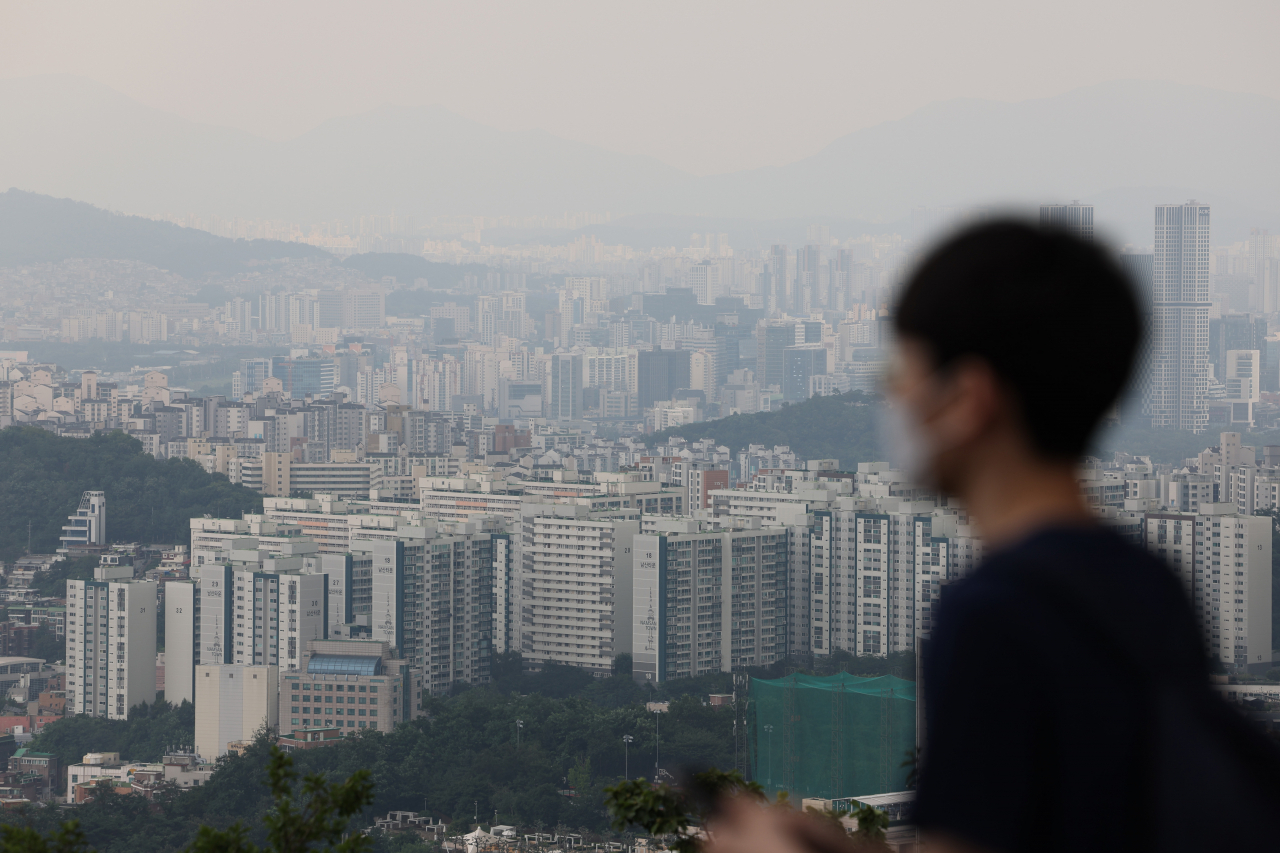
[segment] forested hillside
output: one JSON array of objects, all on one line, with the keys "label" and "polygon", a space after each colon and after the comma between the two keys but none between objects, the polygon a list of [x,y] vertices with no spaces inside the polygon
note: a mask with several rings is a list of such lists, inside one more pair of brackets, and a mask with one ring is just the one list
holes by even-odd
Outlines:
[{"label": "forested hillside", "polygon": [[[390,733],[367,732],[328,748],[294,753],[299,771],[341,779],[364,767],[373,771],[376,803],[355,830],[394,808],[421,811],[465,825],[477,810],[486,824],[493,819],[522,826],[604,830],[603,787],[624,776],[623,734],[631,734],[630,774],[652,776],[655,748],[654,716],[641,703],[607,709],[587,699],[505,694],[493,689],[474,689],[452,698],[428,700],[428,718],[400,725]],[[242,757],[228,757],[208,784],[153,805],[140,798],[103,797],[70,813],[56,809],[36,810],[30,817],[45,832],[70,816],[78,820],[98,851],[179,850],[191,841],[201,822],[224,827],[237,820],[252,828],[254,840],[261,842],[261,820],[271,805],[264,782],[267,751],[262,741]],[[129,723],[70,719],[49,725],[33,747],[58,753],[64,761],[85,751],[117,750],[126,758],[155,759],[169,738],[179,744],[191,738],[190,705],[177,708],[136,709]],[[670,712],[662,715],[660,736],[663,767],[732,765],[732,714],[689,695],[672,703]],[[516,719],[524,721],[517,748]],[[25,820],[9,812],[1,820]],[[558,792],[573,788],[572,798]],[[608,681],[631,681],[626,675]]]},{"label": "forested hillside", "polygon": [[815,397],[801,403],[785,406],[777,411],[740,415],[675,428],[654,433],[645,440],[651,448],[669,437],[681,437],[691,441],[710,438],[736,452],[752,444],[787,445],[803,459],[836,458],[842,470],[852,470],[857,463],[881,459],[875,416],[878,397],[852,392],[847,394]]},{"label": "forested hillside", "polygon": [[[494,683],[424,700],[426,716],[387,733],[368,731],[330,747],[293,753],[299,771],[339,780],[364,767],[373,773],[375,805],[351,827],[358,830],[392,809],[423,811],[466,831],[477,810],[482,820],[534,828],[607,831],[602,789],[627,775],[652,779],[655,757],[667,772],[734,766],[732,710],[705,705],[707,694],[732,692],[732,675],[724,673],[641,686],[631,679],[628,655],[619,656],[615,675],[599,679],[577,668],[553,665],[536,674],[523,673],[519,654],[500,655],[494,665]],[[268,751],[262,739],[242,757],[226,757],[208,784],[157,803],[108,795],[73,810],[39,809],[26,816],[16,812],[0,812],[0,822],[32,822],[45,832],[67,818],[76,818],[100,852],[147,850],[176,851],[189,843],[202,822],[222,827],[241,820],[261,842],[262,818],[271,804],[264,781]],[[157,760],[169,745],[188,744],[195,738],[192,705],[134,707],[127,722],[74,717],[51,723],[31,745],[72,762],[88,751],[116,751],[129,760]],[[776,678],[807,662],[818,675],[839,671],[871,676],[895,673],[912,679],[915,666],[911,653],[881,657],[857,657],[841,652],[819,661],[785,661],[749,672],[753,677]],[[656,720],[645,701],[670,701],[670,709]],[[403,849],[380,840],[378,850]],[[635,738],[626,751],[622,736]],[[517,720],[523,721],[517,745]]]},{"label": "forested hillside", "polygon": [[0,559],[12,560],[26,552],[30,523],[31,547],[35,553],[51,553],[58,545],[58,538],[67,515],[75,511],[83,490],[103,490],[107,498],[106,533],[109,541],[176,544],[189,542],[189,519],[204,515],[239,518],[242,512],[261,509],[261,495],[249,489],[229,482],[224,476],[208,474],[196,461],[184,459],[158,460],[143,451],[140,442],[119,431],[85,439],[61,437],[35,427],[10,427],[0,433]]},{"label": "forested hillside", "polygon": [[0,265],[11,266],[43,262],[55,262],[70,258],[103,258],[136,260],[192,278],[211,272],[239,272],[253,263],[284,258],[329,258],[325,250],[305,244],[270,240],[235,240],[169,223],[115,213],[81,202],[13,189],[0,193]]}]

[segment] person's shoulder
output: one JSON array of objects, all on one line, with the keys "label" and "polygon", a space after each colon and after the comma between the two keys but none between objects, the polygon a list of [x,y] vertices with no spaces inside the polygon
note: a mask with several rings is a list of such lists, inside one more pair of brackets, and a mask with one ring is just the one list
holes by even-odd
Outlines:
[{"label": "person's shoulder", "polygon": [[[1105,586],[1117,600],[1146,596],[1148,606],[1159,604],[1176,606],[1179,594],[1173,573],[1155,557],[1102,527],[1050,528],[1034,534],[1016,544],[991,554],[973,574],[956,584],[950,596],[960,608],[975,611],[1001,610],[1010,607],[1022,608],[1062,604],[1045,600],[1054,597],[1046,591],[1062,587],[1065,580],[1070,588],[1078,589],[1093,585]],[[1038,579],[1057,582],[1042,583]]]},{"label": "person's shoulder", "polygon": [[1017,572],[1067,565],[1075,572],[1106,575],[1113,578],[1116,574],[1143,575],[1165,579],[1171,575],[1166,565],[1145,550],[1128,542],[1113,532],[1099,526],[1051,528],[1035,533],[1016,545],[992,555],[975,576],[986,574],[992,583]]}]

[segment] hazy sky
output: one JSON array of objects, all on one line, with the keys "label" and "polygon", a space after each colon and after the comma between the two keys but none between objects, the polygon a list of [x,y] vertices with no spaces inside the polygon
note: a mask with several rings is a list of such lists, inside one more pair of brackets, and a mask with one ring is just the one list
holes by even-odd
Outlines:
[{"label": "hazy sky", "polygon": [[788,162],[815,152],[842,134],[903,115],[932,101],[962,96],[1014,100],[1057,94],[1083,85],[1122,78],[1160,79],[1270,95],[1280,94],[1280,58],[1275,47],[1280,1],[1082,0],[1048,3],[1009,0],[858,2],[458,2],[150,2],[0,2],[0,78],[59,72],[85,76],[188,119],[236,127],[273,138],[289,138],[331,117],[358,113],[381,104],[439,104],[475,120],[504,129],[536,128],[619,151],[650,155],[700,175]]}]

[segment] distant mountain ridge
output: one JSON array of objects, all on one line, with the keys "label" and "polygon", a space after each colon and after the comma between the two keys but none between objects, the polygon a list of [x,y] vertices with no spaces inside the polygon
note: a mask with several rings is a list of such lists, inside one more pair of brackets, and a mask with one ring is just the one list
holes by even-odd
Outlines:
[{"label": "distant mountain ridge", "polygon": [[83,258],[125,259],[139,261],[189,277],[238,271],[253,262],[286,258],[331,257],[321,249],[301,243],[265,240],[234,240],[164,222],[114,213],[80,202],[11,189],[0,193],[0,267]]},{"label": "distant mountain ridge", "polygon": [[910,115],[842,137],[811,157],[786,165],[706,177],[693,176],[646,157],[619,154],[538,131],[502,132],[436,107],[388,107],[326,122],[295,139],[277,143],[227,128],[200,125],[143,105],[113,90],[78,78],[52,76],[0,80],[0,185],[77,198],[106,207],[150,213],[169,211],[306,221],[388,212],[417,216],[450,213],[529,214],[568,209],[772,220],[834,217],[882,222],[904,219],[916,208],[1036,203],[1042,201],[1116,199],[1116,229],[1131,239],[1150,233],[1150,206],[1193,195],[1222,209],[1225,228],[1280,227],[1280,171],[1270,167],[1273,141],[1280,137],[1280,100],[1168,83],[1125,81],[1095,85],[1052,97],[1012,103],[966,99],[934,103]]}]

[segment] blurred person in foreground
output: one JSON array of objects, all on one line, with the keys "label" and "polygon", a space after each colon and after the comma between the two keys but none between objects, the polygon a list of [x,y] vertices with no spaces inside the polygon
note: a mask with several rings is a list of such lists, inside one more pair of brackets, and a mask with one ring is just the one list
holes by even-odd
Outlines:
[{"label": "blurred person in foreground", "polygon": [[[1134,296],[1119,267],[1102,249],[1068,234],[1011,221],[996,221],[964,231],[936,249],[912,275],[895,313],[898,350],[886,391],[897,461],[914,479],[960,500],[982,537],[988,557],[972,576],[947,589],[924,662],[925,740],[915,816],[931,851],[1280,850],[1280,755],[1272,743],[1211,692],[1204,635],[1177,580],[1165,564],[1098,525],[1079,490],[1076,467],[1100,422],[1126,385],[1142,332]],[[745,839],[791,837],[791,851],[815,849],[794,831],[737,830],[728,819],[711,853],[766,853]]]}]

